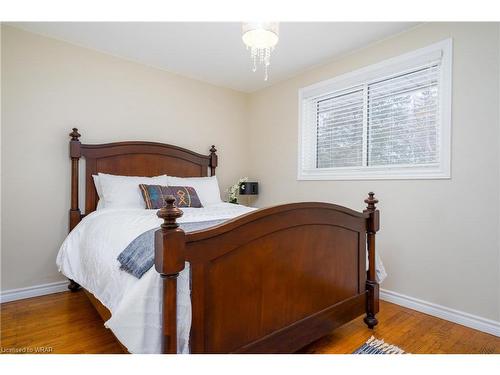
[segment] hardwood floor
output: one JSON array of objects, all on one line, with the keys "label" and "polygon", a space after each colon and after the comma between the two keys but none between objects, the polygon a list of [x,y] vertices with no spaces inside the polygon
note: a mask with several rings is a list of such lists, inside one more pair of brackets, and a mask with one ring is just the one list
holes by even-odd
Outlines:
[{"label": "hardwood floor", "polygon": [[[82,291],[74,293],[66,292],[1,304],[0,352],[10,352],[14,349],[32,352],[37,351],[59,353],[123,353],[121,347],[111,332],[103,326],[103,322]],[[379,325],[374,332],[366,328],[361,317],[334,331],[333,333],[302,349],[300,353],[351,353],[365,342],[372,334],[411,353],[500,353],[500,338],[490,335],[389,303],[382,302],[379,317]]]},{"label": "hardwood floor", "polygon": [[379,323],[373,332],[367,329],[361,317],[335,330],[332,334],[321,339],[303,349],[302,353],[329,353],[334,354],[351,353],[370,338],[372,334],[376,337],[399,347],[409,353],[418,354],[481,354],[500,353],[500,338],[463,326],[390,303],[381,301],[381,311],[377,316]]},{"label": "hardwood floor", "polygon": [[10,348],[52,348],[52,353],[122,353],[122,350],[111,331],[105,328],[100,317],[82,290],[74,293],[70,291],[1,304],[0,346],[3,352]]}]

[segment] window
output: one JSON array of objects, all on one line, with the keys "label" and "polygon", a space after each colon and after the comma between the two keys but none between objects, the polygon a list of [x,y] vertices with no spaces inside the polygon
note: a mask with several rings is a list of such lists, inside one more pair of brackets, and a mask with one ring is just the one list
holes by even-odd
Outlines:
[{"label": "window", "polygon": [[447,40],[428,47],[300,90],[299,95],[300,110],[299,127],[299,158],[298,179],[305,180],[445,178],[450,178],[451,70],[451,40]]}]

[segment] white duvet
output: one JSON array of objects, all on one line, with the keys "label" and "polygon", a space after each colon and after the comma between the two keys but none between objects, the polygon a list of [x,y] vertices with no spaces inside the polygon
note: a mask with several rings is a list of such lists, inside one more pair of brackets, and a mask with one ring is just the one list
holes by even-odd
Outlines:
[{"label": "white duvet", "polygon": [[[121,270],[117,258],[130,242],[145,231],[159,227],[162,221],[156,215],[157,210],[133,209],[103,209],[94,212],[85,217],[66,238],[59,251],[56,261],[60,271],[67,277],[74,280],[91,293],[110,310],[112,316],[105,324],[131,353],[159,353],[161,349],[160,335],[161,331],[161,278],[153,267],[139,279]],[[189,282],[189,263],[178,278],[177,309],[178,353],[189,353],[189,336],[191,324],[191,306]],[[178,222],[197,222],[221,219],[230,219],[255,209],[243,206],[225,203],[221,203],[203,208],[183,208],[184,214]],[[380,282],[385,276],[385,271],[381,262],[377,258],[377,275]]]}]

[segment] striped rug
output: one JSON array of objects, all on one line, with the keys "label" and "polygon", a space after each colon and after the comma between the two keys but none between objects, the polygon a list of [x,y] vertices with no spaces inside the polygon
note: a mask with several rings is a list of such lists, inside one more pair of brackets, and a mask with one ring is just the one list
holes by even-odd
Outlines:
[{"label": "striped rug", "polygon": [[405,354],[405,351],[398,347],[397,346],[386,343],[382,340],[376,339],[373,335],[369,340],[355,351],[354,350],[353,354]]}]

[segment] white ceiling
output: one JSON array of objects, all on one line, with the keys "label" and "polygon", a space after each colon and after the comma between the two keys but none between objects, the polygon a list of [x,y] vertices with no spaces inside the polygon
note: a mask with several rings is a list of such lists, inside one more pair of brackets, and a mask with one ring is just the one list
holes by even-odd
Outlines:
[{"label": "white ceiling", "polygon": [[214,84],[249,93],[290,77],[313,66],[320,65],[348,52],[413,27],[417,23],[403,22],[356,23],[350,22],[296,22],[280,23],[280,37],[278,45],[272,54],[268,82],[264,81],[264,71],[252,72],[249,54],[241,40],[241,23],[212,22],[208,23],[198,22],[58,22],[38,22],[34,23],[14,23],[13,25],[26,30],[63,40],[82,46],[97,50]]}]

